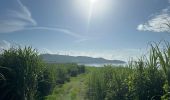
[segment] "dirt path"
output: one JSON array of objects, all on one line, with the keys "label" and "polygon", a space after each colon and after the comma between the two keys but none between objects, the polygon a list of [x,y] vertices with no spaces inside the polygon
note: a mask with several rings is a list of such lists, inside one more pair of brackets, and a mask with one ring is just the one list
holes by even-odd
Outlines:
[{"label": "dirt path", "polygon": [[87,87],[86,86],[86,82],[88,74],[82,74],[76,77],[71,78],[70,82],[65,83],[62,87],[55,88],[52,95],[49,95],[47,100],[86,100],[84,99],[85,97]]}]

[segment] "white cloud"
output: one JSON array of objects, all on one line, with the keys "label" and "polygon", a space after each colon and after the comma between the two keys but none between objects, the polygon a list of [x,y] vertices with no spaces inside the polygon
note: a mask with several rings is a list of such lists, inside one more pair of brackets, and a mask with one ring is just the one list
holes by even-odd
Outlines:
[{"label": "white cloud", "polygon": [[86,38],[85,40],[85,37],[81,35],[76,33],[77,32],[73,32],[67,29],[54,27],[39,27],[36,21],[37,20],[34,20],[30,11],[20,0],[16,0],[16,2],[18,5],[19,9],[8,9],[5,14],[1,15],[0,20],[0,33],[8,33],[24,30],[41,30],[54,31],[64,33],[64,34],[72,36],[77,38],[76,42],[79,41],[81,42],[87,40]]},{"label": "white cloud", "polygon": [[50,50],[46,48],[42,48],[42,49],[38,51],[42,54],[52,54],[54,53]]},{"label": "white cloud", "polygon": [[5,14],[0,16],[4,16],[0,18],[0,33],[8,33],[22,30],[27,26],[35,26],[37,24],[35,20],[32,18],[31,13],[26,6],[24,6],[20,0],[17,0],[17,4],[19,5],[19,9],[11,9],[7,10]]},{"label": "white cloud", "polygon": [[19,17],[26,20],[26,21],[31,22],[32,25],[36,25],[37,23],[36,22],[32,17],[31,13],[28,8],[24,5],[22,3],[20,0],[17,0],[18,4],[19,4],[21,9],[19,9],[23,12],[21,13],[17,12],[13,12],[16,13],[18,16]]},{"label": "white cloud", "polygon": [[158,14],[154,14],[152,18],[147,21],[146,23],[140,24],[138,25],[137,30],[141,31],[145,31],[160,32],[170,32],[170,7],[168,7],[164,9],[159,13]]},{"label": "white cloud", "polygon": [[78,43],[83,42],[89,40],[93,38],[87,36],[81,35],[79,32],[79,34],[70,30],[62,28],[52,27],[28,27],[30,28],[25,28],[25,30],[44,30],[51,31],[55,31],[66,34],[67,35],[75,37],[77,39],[73,42]]},{"label": "white cloud", "polygon": [[61,32],[74,37],[79,38],[84,37],[80,35],[67,29],[61,28],[45,27],[31,27],[29,28],[24,29],[27,30],[42,30],[55,31]]},{"label": "white cloud", "polygon": [[89,38],[82,38],[77,40],[76,39],[75,43],[80,43],[91,39]]}]

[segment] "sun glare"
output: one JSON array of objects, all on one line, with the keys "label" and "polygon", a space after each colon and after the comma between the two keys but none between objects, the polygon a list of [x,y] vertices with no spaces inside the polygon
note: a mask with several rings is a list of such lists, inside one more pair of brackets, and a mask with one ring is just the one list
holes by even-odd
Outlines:
[{"label": "sun glare", "polygon": [[89,1],[93,4],[98,1],[96,0],[91,0]]},{"label": "sun glare", "polygon": [[[91,23],[98,19],[98,15],[99,16],[105,16],[111,9],[109,8],[111,8],[113,3],[112,2],[116,0],[74,0],[74,4],[75,10],[77,10],[79,14],[77,15],[82,17],[86,19],[87,19],[88,27],[90,26],[90,22]],[[99,17],[100,18],[102,17]]]},{"label": "sun glare", "polygon": [[[87,15],[86,13],[90,13],[89,12],[93,7],[93,13],[98,14],[105,13],[107,10],[108,12],[109,6],[110,8],[112,3],[110,2],[115,2],[115,0],[72,0],[74,1],[73,4],[74,2],[73,6],[74,6],[76,10],[80,11],[80,13],[83,13]],[[82,14],[81,14],[81,15],[85,16]]]}]

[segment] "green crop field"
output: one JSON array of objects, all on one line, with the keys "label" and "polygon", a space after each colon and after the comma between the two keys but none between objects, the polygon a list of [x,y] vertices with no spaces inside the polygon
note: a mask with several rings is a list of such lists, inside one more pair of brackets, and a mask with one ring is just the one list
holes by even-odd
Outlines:
[{"label": "green crop field", "polygon": [[84,99],[86,96],[86,92],[87,84],[86,86],[87,81],[86,83],[88,76],[87,78],[88,74],[85,73],[85,74],[78,75],[77,77],[74,77],[70,79],[70,82],[64,84],[63,86],[59,87],[55,87],[52,93],[52,95],[47,96],[47,100],[84,100]]},{"label": "green crop field", "polygon": [[170,100],[170,0],[0,0],[0,100]]},{"label": "green crop field", "polygon": [[170,46],[167,42],[165,46],[162,50],[157,44],[152,45],[148,56],[144,56],[140,58],[136,61],[129,61],[128,65],[122,66],[118,66],[108,65],[101,67],[88,67],[83,65],[79,65],[74,63],[59,64],[51,63],[53,64],[46,63],[38,56],[38,52],[30,47],[20,48],[12,48],[3,52],[0,57],[0,79],[0,100],[169,100],[170,98],[170,50]]}]

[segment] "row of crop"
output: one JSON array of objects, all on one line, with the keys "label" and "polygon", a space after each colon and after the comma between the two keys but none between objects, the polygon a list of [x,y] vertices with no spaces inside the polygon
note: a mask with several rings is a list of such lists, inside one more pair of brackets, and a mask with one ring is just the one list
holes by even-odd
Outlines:
[{"label": "row of crop", "polygon": [[38,90],[42,92],[39,93],[40,98],[43,98],[43,100],[45,96],[49,95],[56,86],[56,84],[58,88],[59,87],[66,82],[69,82],[70,81],[70,77],[75,77],[80,74],[85,72],[85,66],[81,65],[73,64],[75,63],[72,63],[68,64],[46,64],[46,66],[47,66],[43,72],[42,76],[40,77],[39,78],[40,82],[39,80],[39,85]]},{"label": "row of crop", "polygon": [[128,66],[124,67],[106,66],[102,68],[96,68],[96,70],[92,72],[89,78],[87,96],[89,100],[162,100],[169,100],[170,98],[170,47],[167,43],[165,48],[164,46],[164,49],[159,49],[161,48],[157,45],[153,46],[152,44],[151,46],[150,53],[148,57],[143,57],[137,61],[131,61]]},{"label": "row of crop", "polygon": [[82,66],[75,64],[45,64],[41,59],[38,54],[38,52],[30,47],[26,47],[24,48],[12,48],[8,50],[4,50],[4,51],[0,56],[0,100],[43,100],[45,96],[49,94],[55,86],[55,85],[59,85],[65,83],[63,82],[69,81],[70,76],[75,76],[81,73],[84,73],[85,69],[84,66]]}]

